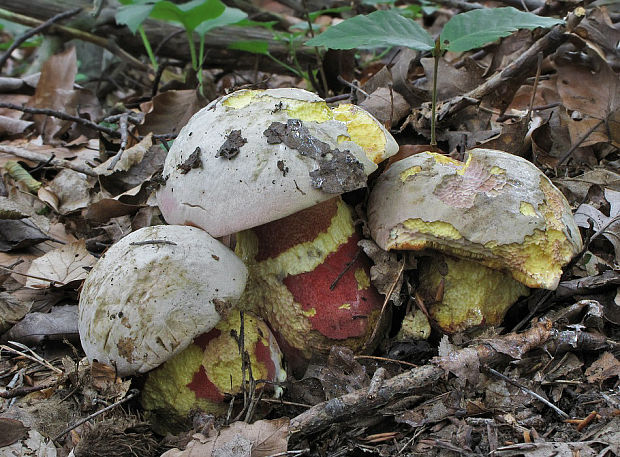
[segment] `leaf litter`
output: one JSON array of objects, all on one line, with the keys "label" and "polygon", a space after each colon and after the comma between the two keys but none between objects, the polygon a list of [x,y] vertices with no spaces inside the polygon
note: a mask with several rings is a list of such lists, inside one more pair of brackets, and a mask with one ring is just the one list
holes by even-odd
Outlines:
[{"label": "leaf litter", "polygon": [[[617,14],[610,5],[589,6],[584,19],[554,48],[541,49],[540,76],[535,78],[537,63],[524,72],[508,67],[545,37],[543,29],[518,31],[475,51],[445,53],[439,60],[439,146],[429,146],[433,58],[399,45],[414,43],[432,49],[420,22],[396,42],[386,42],[379,36],[402,22],[399,15],[366,44],[397,44],[381,53],[366,49],[335,53],[323,62],[330,94],[363,106],[396,136],[404,155],[431,149],[461,160],[465,149],[477,146],[497,148],[523,156],[539,166],[565,194],[589,246],[566,271],[557,293],[535,294],[513,306],[501,327],[443,336],[434,328],[428,341],[401,341],[396,338],[403,316],[425,306],[416,296],[417,274],[414,256],[382,252],[368,236],[357,243],[373,261],[369,278],[381,294],[388,294],[393,324],[375,353],[357,357],[344,347],[333,346],[329,359],[314,361],[301,381],[289,377],[281,399],[261,398],[254,423],[231,420],[242,398],[237,398],[226,418],[193,411],[193,428],[175,437],[157,436],[135,402],[115,408],[81,425],[78,420],[129,397],[132,387],[140,388],[142,378],[118,379],[114,367],[83,359],[76,324],[78,289],[99,256],[115,242],[137,228],[164,223],[153,197],[168,145],[191,116],[211,100],[241,86],[267,88],[315,85],[325,96],[325,88],[308,73],[306,81],[286,70],[276,73],[259,59],[252,71],[229,64],[211,65],[207,52],[202,91],[175,61],[157,76],[135,69],[116,71],[123,63],[70,45],[45,60],[38,73],[25,77],[24,68],[35,63],[25,48],[15,52],[0,80],[0,102],[77,116],[82,122],[0,106],[0,252],[0,386],[0,454],[55,456],[133,455],[179,457],[199,455],[223,457],[293,455],[617,455],[620,451],[618,331],[620,320],[620,289],[617,278],[620,261],[620,206]],[[344,151],[331,151],[337,160],[327,163],[312,151],[299,150],[321,162],[314,181],[338,192],[358,188],[365,177],[346,171],[355,167]],[[424,26],[436,35],[458,10],[458,2],[424,12]],[[296,22],[307,19],[292,7],[262,1],[264,12],[273,8],[280,18]],[[39,187],[34,192],[7,170],[6,162],[15,161]],[[345,195],[348,202],[358,205],[363,225],[365,194],[359,190]],[[77,82],[83,67],[93,64],[101,78]],[[245,142],[232,138],[222,157],[232,159]],[[363,35],[378,25],[361,18],[355,32]],[[394,347],[420,348],[422,343],[432,349],[416,354],[389,350]],[[337,11],[319,16],[322,24],[338,24]],[[549,6],[556,18],[568,13],[568,4]],[[503,83],[484,91],[498,72],[505,72]],[[72,423],[76,428],[54,442],[50,440]],[[119,115],[128,116],[127,132],[120,132]],[[396,16],[385,10],[373,14],[382,21]],[[571,417],[564,422],[548,403]],[[526,317],[523,332],[511,332]],[[284,124],[280,141],[288,142]],[[196,162],[184,164],[190,173]]]}]

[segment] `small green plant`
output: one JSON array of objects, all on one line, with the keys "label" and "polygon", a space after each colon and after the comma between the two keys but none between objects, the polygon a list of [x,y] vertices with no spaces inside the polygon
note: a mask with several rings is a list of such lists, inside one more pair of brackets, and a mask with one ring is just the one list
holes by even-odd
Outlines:
[{"label": "small green plant", "polygon": [[[190,52],[192,67],[196,73],[202,93],[202,77],[201,68],[204,56],[205,35],[214,28],[236,23],[246,18],[247,14],[237,8],[229,8],[219,0],[193,0],[179,5],[167,0],[119,0],[124,6],[120,7],[115,17],[118,24],[125,25],[134,33],[139,32],[154,71],[158,71],[158,64],[142,24],[148,18],[157,19],[181,24],[186,32]],[[197,54],[193,36],[194,31],[200,38],[200,46]]]},{"label": "small green plant", "polygon": [[540,27],[550,27],[563,22],[559,19],[540,17],[534,14],[520,11],[511,7],[490,9],[479,9],[455,15],[446,24],[439,37],[435,39],[416,22],[399,14],[393,10],[376,11],[368,15],[358,15],[329,28],[320,35],[306,42],[307,46],[323,46],[334,49],[372,48],[381,47],[402,46],[421,51],[430,51],[435,60],[432,97],[431,136],[431,145],[436,145],[435,133],[436,115],[436,93],[437,67],[440,56],[445,51],[462,52],[477,48],[511,34],[519,29],[532,29]]}]

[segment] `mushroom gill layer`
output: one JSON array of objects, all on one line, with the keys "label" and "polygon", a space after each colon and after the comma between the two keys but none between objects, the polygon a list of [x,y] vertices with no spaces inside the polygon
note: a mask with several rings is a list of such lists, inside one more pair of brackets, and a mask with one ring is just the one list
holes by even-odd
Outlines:
[{"label": "mushroom gill layer", "polygon": [[475,260],[490,268],[509,272],[513,278],[530,287],[556,289],[563,268],[582,247],[581,238],[565,196],[534,165],[522,158],[500,151],[474,148],[464,163],[439,154],[427,152],[411,156],[396,163],[380,176],[370,196],[368,214],[371,233],[378,245],[384,249],[433,249],[466,259]]}]

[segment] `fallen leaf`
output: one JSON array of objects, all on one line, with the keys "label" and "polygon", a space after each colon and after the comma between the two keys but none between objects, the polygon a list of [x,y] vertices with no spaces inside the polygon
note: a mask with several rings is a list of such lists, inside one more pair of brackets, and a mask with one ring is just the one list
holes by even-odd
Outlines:
[{"label": "fallen leaf", "polygon": [[[86,278],[88,271],[85,269],[92,267],[96,263],[97,259],[86,250],[85,244],[85,240],[82,239],[51,251],[33,261],[28,271],[29,278],[26,283],[26,287],[33,288],[48,288],[54,286],[70,286],[75,282],[79,282]],[[48,280],[38,279],[33,277],[44,278]]]},{"label": "fallen leaf", "polygon": [[29,428],[25,426],[21,421],[13,419],[5,418],[0,418],[0,448],[10,445],[22,439],[27,436]]},{"label": "fallen leaf", "polygon": [[0,220],[0,252],[6,252],[29,247],[50,239],[33,221],[31,218],[16,220]]},{"label": "fallen leaf", "polygon": [[129,170],[135,165],[140,163],[148,150],[152,145],[152,133],[149,132],[140,142],[125,150],[112,169],[108,169],[116,157],[111,157],[100,165],[93,170],[100,175],[104,176],[108,176],[114,173]]},{"label": "fallen leaf", "polygon": [[49,188],[54,192],[58,199],[59,207],[55,208],[57,212],[63,215],[86,208],[90,202],[90,192],[91,186],[89,182],[89,178],[83,174],[69,169],[62,169],[49,184]]},{"label": "fallen leaf", "polygon": [[8,292],[0,292],[0,334],[5,332],[30,312],[32,305],[31,303],[19,300]]},{"label": "fallen leaf", "polygon": [[599,383],[607,380],[608,379],[620,376],[620,362],[611,352],[604,352],[601,356],[586,369],[585,373],[588,383]]},{"label": "fallen leaf", "polygon": [[358,245],[373,262],[373,265],[370,269],[370,275],[371,281],[379,293],[386,296],[392,288],[392,293],[390,297],[395,306],[399,306],[401,302],[400,297],[400,292],[403,282],[403,274],[405,259],[399,259],[397,253],[384,251],[373,241],[369,239],[358,240]]},{"label": "fallen leaf", "polygon": [[461,379],[470,381],[473,384],[477,383],[480,375],[480,362],[477,350],[474,348],[466,348],[458,350],[455,346],[450,343],[447,335],[443,335],[439,345],[439,356],[433,359],[433,363],[439,366],[447,372],[451,372]]},{"label": "fallen leaf", "polygon": [[614,247],[615,251],[615,256],[616,262],[620,262],[620,192],[609,189],[605,189],[605,197],[610,205],[610,215],[607,216],[589,204],[581,204],[574,215],[577,226],[588,228],[591,224],[595,231],[597,231],[609,223],[612,219],[616,219],[605,230],[602,235],[610,241]]},{"label": "fallen leaf", "polygon": [[144,111],[148,111],[145,117],[144,123],[138,127],[139,133],[146,136],[148,133],[159,134],[177,134],[190,118],[194,114],[207,104],[205,99],[199,95],[196,90],[171,90],[159,94],[153,98],[151,102],[142,106]]},{"label": "fallen leaf", "polygon": [[35,345],[47,341],[54,340],[61,341],[65,339],[75,341],[79,339],[78,326],[78,309],[77,305],[67,305],[65,306],[56,306],[48,313],[31,312],[9,330],[4,336],[8,340],[15,341],[27,345]]},{"label": "fallen leaf", "polygon": [[329,400],[351,392],[368,386],[370,382],[366,369],[354,358],[353,351],[349,348],[337,346],[332,346],[326,365],[311,365],[306,369],[305,378],[314,377],[320,381],[326,398]]},{"label": "fallen leaf", "polygon": [[[244,422],[235,422],[230,426],[217,431],[212,431],[207,438],[199,434],[194,435],[194,439],[189,442],[185,450],[172,449],[164,453],[161,457],[225,457],[239,457],[243,456],[256,457],[266,457],[286,452],[288,443],[289,419],[285,417],[273,420],[259,420],[252,424],[248,424]],[[240,446],[239,453],[234,453],[233,446],[234,442]],[[231,453],[224,454],[220,453],[220,449],[230,450]],[[247,443],[250,443],[251,452],[247,454]]]}]

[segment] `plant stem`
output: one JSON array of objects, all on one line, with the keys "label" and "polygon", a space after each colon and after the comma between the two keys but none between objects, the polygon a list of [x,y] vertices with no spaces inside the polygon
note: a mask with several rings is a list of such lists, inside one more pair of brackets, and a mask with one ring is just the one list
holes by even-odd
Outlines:
[{"label": "plant stem", "polygon": [[440,44],[440,36],[435,41],[435,46],[433,50],[434,62],[433,82],[432,97],[431,129],[431,135],[430,146],[437,146],[436,137],[436,125],[437,121],[436,116],[437,94],[437,80],[438,66],[441,53]]},{"label": "plant stem", "polygon": [[148,56],[151,62],[154,72],[157,73],[158,69],[158,64],[152,49],[144,28],[141,25],[138,30]]}]

